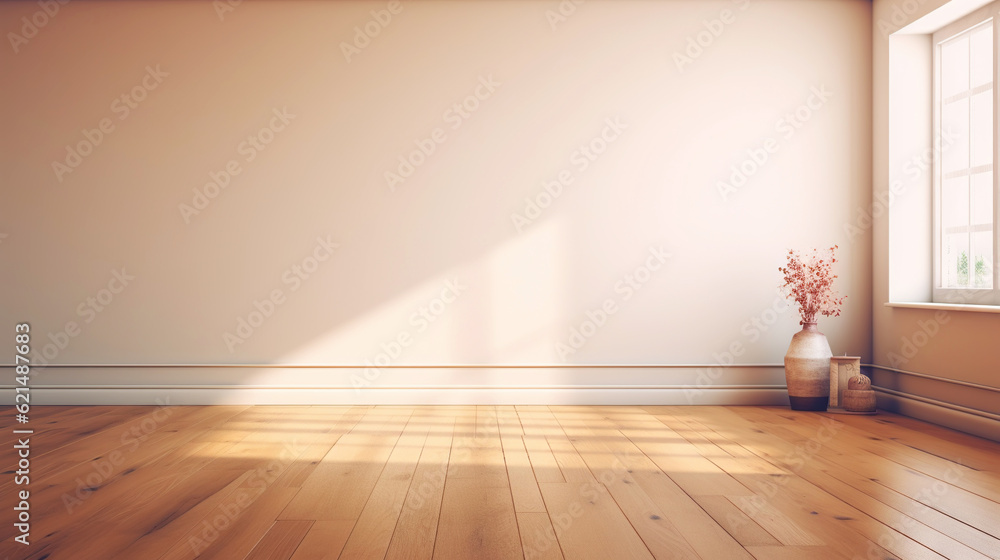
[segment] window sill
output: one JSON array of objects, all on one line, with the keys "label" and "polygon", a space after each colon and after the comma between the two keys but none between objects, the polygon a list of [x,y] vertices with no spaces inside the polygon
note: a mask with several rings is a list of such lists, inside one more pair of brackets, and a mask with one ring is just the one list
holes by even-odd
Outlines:
[{"label": "window sill", "polygon": [[895,308],[927,309],[932,310],[965,311],[987,313],[1000,313],[1000,306],[992,305],[973,305],[961,304],[939,303],[913,302],[887,302],[883,306]]}]

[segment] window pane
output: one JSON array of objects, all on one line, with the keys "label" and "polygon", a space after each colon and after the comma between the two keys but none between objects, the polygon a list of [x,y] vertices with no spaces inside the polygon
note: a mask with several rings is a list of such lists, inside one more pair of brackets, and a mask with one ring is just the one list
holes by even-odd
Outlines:
[{"label": "window pane", "polygon": [[942,277],[943,287],[968,287],[969,277],[968,247],[969,235],[964,234],[951,234],[943,236],[942,243]]},{"label": "window pane", "polygon": [[971,86],[974,87],[991,82],[993,78],[993,55],[992,51],[993,43],[993,27],[990,23],[983,26],[971,36]]},{"label": "window pane", "polygon": [[[941,197],[942,209],[942,226],[946,234],[957,233],[956,228],[967,228],[969,224],[969,208],[968,177],[959,177],[944,181]],[[966,229],[960,231],[968,231]]]},{"label": "window pane", "polygon": [[946,99],[954,94],[969,90],[969,35],[965,35],[941,44],[941,59],[942,95]]},{"label": "window pane", "polygon": [[972,218],[971,223],[974,225],[988,225],[992,226],[993,220],[993,184],[991,172],[973,174],[971,179],[972,191]]},{"label": "window pane", "polygon": [[954,102],[945,104],[942,111],[941,122],[942,129],[955,136],[955,142],[944,151],[942,156],[945,174],[953,171],[967,169],[969,165],[969,99],[965,98]]},{"label": "window pane", "polygon": [[992,288],[993,250],[994,237],[993,222],[993,206],[994,202],[993,185],[993,176],[991,172],[974,174],[971,178],[971,199],[972,225],[975,230],[972,240],[972,249],[970,253],[974,257],[970,263],[972,286],[979,288]]},{"label": "window pane", "polygon": [[992,89],[972,96],[971,108],[970,137],[971,164],[974,167],[991,163],[993,158],[993,93]]},{"label": "window pane", "polygon": [[970,261],[971,276],[970,280],[973,287],[980,288],[992,288],[992,276],[993,236],[992,232],[978,232],[973,235],[973,249],[972,253],[975,257]]}]

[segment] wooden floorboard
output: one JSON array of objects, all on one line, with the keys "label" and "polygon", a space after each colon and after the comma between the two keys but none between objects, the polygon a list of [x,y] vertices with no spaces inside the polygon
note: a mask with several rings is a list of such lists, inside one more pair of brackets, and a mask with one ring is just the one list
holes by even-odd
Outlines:
[{"label": "wooden floorboard", "polygon": [[[0,560],[125,559],[159,560],[486,559],[738,559],[863,558],[1000,560],[1000,445],[899,415],[854,416],[799,412],[777,407],[663,406],[395,406],[33,407],[31,445],[31,545],[15,544],[13,523],[0,523]],[[4,505],[16,503],[12,471],[0,485]],[[0,457],[8,466],[16,463],[12,445],[2,448]]]}]

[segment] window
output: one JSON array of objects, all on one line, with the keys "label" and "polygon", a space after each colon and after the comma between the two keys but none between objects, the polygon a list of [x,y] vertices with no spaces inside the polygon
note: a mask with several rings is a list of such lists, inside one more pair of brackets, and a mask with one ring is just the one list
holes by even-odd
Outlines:
[{"label": "window", "polygon": [[1000,305],[1000,280],[996,263],[1000,261],[998,237],[998,186],[996,169],[997,153],[997,59],[997,8],[1000,2],[994,3],[933,33],[934,57],[934,137],[937,141],[934,171],[934,301],[945,303],[984,304]]}]

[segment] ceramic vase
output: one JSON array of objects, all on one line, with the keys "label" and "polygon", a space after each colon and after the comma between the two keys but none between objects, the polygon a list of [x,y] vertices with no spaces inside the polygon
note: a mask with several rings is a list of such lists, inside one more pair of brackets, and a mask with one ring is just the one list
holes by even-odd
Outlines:
[{"label": "ceramic vase", "polygon": [[801,331],[794,335],[784,359],[785,373],[791,408],[795,410],[823,411],[827,408],[830,392],[830,360],[832,353],[826,337],[818,331],[816,322],[805,322]]}]

